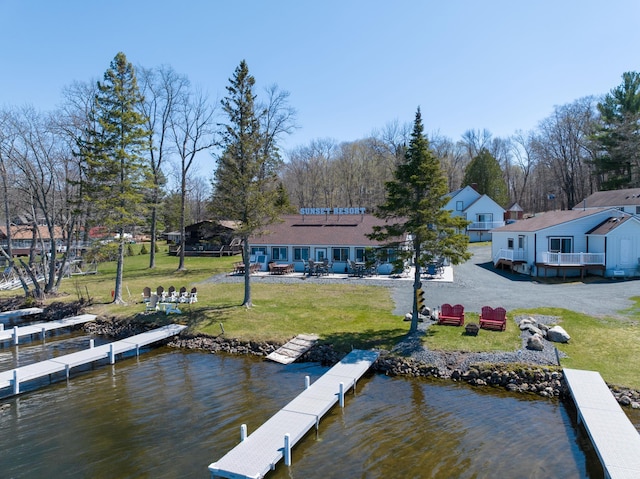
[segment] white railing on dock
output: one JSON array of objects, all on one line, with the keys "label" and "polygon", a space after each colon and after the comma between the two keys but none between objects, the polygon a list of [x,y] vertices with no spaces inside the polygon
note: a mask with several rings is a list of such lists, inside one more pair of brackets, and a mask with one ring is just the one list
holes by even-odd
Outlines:
[{"label": "white railing on dock", "polygon": [[309,378],[305,378],[305,390],[255,431],[247,437],[246,425],[241,425],[241,442],[217,462],[210,464],[208,468],[212,478],[228,478],[232,479],[261,478],[276,466],[283,457],[286,466],[291,464],[291,448],[313,427],[318,428],[320,419],[338,402],[344,408],[344,393],[351,387],[355,388],[356,381],[366,372],[377,358],[379,353],[370,351],[354,350],[315,382],[310,384]]},{"label": "white railing on dock", "polygon": [[588,265],[605,265],[605,253],[570,253],[548,252],[541,252],[541,262],[548,265],[569,266],[573,265],[577,266]]}]

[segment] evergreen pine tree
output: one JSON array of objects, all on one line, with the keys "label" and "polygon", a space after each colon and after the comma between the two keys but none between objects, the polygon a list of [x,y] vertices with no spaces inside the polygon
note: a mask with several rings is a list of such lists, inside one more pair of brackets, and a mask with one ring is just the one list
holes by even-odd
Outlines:
[{"label": "evergreen pine tree", "polygon": [[465,169],[464,185],[475,185],[478,192],[488,196],[501,206],[506,207],[509,200],[507,185],[504,179],[501,168],[499,163],[488,150],[482,148],[478,155],[472,159]]},{"label": "evergreen pine tree", "polygon": [[237,233],[243,242],[243,257],[245,265],[245,288],[243,306],[252,307],[250,276],[250,236],[259,231],[265,226],[277,220],[282,210],[282,198],[279,197],[277,172],[281,162],[276,145],[271,136],[261,128],[260,120],[255,110],[254,77],[250,75],[246,62],[243,60],[234,72],[227,89],[227,95],[221,102],[223,110],[228,117],[228,123],[225,124],[221,144],[221,153],[217,158],[217,166],[213,182],[212,210],[214,217],[239,221],[240,225]]},{"label": "evergreen pine tree", "polygon": [[128,62],[124,53],[119,52],[114,58],[104,76],[103,82],[99,82],[89,124],[96,125],[86,136],[90,140],[81,142],[81,154],[85,157],[86,179],[85,199],[91,203],[95,223],[106,227],[119,237],[114,302],[123,304],[122,293],[122,281],[125,250],[125,231],[139,223],[145,211],[144,199],[145,189],[148,184],[148,163],[144,157],[147,147],[148,132],[145,128],[145,119],[139,112],[139,105],[143,99],[139,91],[133,66]]},{"label": "evergreen pine tree", "polygon": [[409,235],[408,250],[399,249],[398,254],[401,259],[406,260],[411,259],[415,266],[413,305],[411,331],[417,331],[418,315],[417,292],[422,286],[420,278],[420,266],[444,256],[455,265],[469,258],[467,250],[468,237],[460,232],[468,223],[464,218],[451,216],[451,212],[443,208],[447,202],[447,183],[440,167],[440,162],[431,150],[428,140],[424,135],[420,109],[418,107],[409,145],[406,151],[404,161],[398,165],[394,173],[394,179],[386,183],[386,199],[384,204],[378,206],[375,216],[387,220],[387,225],[374,228],[370,238],[395,244],[405,235]]}]

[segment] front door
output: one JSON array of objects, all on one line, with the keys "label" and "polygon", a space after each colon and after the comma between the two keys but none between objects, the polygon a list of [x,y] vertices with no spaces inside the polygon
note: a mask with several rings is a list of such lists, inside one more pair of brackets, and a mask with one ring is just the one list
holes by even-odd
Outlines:
[{"label": "front door", "polygon": [[325,260],[327,257],[327,249],[325,248],[316,248],[315,251],[315,259],[317,262],[321,262]]}]

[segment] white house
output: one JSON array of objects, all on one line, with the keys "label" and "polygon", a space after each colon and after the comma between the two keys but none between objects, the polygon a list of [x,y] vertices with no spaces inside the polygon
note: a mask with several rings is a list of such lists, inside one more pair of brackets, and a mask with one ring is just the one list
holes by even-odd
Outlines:
[{"label": "white house", "polygon": [[615,208],[633,215],[640,215],[640,188],[607,191],[602,191],[594,193],[586,198],[581,202],[574,206],[573,210],[606,207]]},{"label": "white house", "polygon": [[492,253],[494,266],[508,266],[514,271],[531,275],[542,276],[582,276],[590,272],[608,277],[629,277],[640,276],[640,219],[614,208],[593,208],[587,209],[547,212],[492,230]]},{"label": "white house", "polygon": [[471,186],[467,186],[448,194],[449,200],[444,209],[451,210],[453,216],[462,216],[472,223],[467,227],[466,232],[469,237],[470,242],[487,241],[492,239],[491,234],[492,229],[505,225],[504,218],[505,210],[491,198],[485,194],[481,194]]}]

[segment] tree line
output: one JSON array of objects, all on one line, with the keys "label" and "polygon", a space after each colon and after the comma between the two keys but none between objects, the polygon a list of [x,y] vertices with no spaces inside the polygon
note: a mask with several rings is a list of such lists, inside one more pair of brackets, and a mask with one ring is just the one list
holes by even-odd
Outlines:
[{"label": "tree line", "polygon": [[[146,232],[154,243],[161,231],[184,230],[186,224],[216,217],[248,221],[247,212],[260,206],[246,202],[243,211],[229,207],[224,188],[250,198],[254,184],[238,184],[236,147],[249,148],[260,165],[250,178],[262,181],[257,199],[269,192],[279,211],[293,211],[305,207],[363,207],[373,211],[387,199],[386,186],[404,159],[411,140],[412,124],[392,121],[366,138],[341,143],[322,137],[288,151],[280,151],[281,138],[296,128],[295,110],[289,103],[289,93],[272,84],[257,95],[245,61],[232,76],[223,101],[212,100],[186,77],[167,66],[134,68],[120,52],[113,60],[100,81],[76,82],[63,89],[61,106],[53,112],[42,112],[31,106],[0,108],[0,189],[4,230],[19,220],[33,226],[33,244],[44,244],[36,226],[43,225],[54,239],[57,229],[62,230],[63,246],[53,241],[35,268],[36,254],[18,264],[25,289],[30,278],[36,295],[57,290],[61,276],[59,272],[74,244],[87,240],[91,225],[105,226],[123,241],[125,232]],[[557,107],[532,131],[515,133],[509,138],[494,137],[488,129],[466,131],[457,141],[437,134],[427,135],[429,148],[440,164],[449,192],[472,183],[505,207],[516,201],[526,212],[571,208],[595,191],[640,186],[640,161],[637,144],[640,109],[640,73],[626,72],[621,84],[602,97],[585,97]],[[217,165],[213,171],[199,171],[198,158],[211,154]],[[11,265],[15,265],[10,241],[0,252]],[[154,268],[156,246],[152,243],[149,267]],[[184,247],[178,258],[178,269],[184,269]],[[250,105],[251,115],[244,115],[242,108]],[[45,274],[45,281],[36,282],[38,274]]]}]

